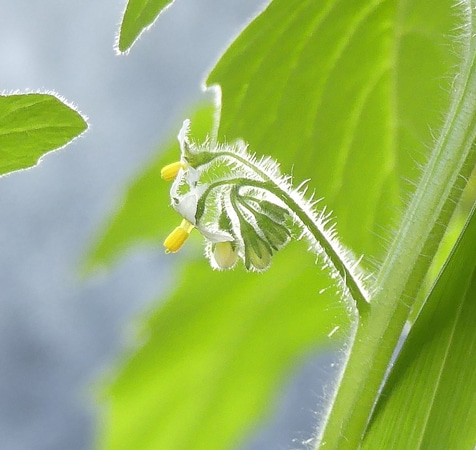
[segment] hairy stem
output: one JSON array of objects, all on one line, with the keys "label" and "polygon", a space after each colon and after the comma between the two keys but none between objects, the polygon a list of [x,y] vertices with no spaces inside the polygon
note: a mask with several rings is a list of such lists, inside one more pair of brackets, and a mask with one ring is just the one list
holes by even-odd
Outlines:
[{"label": "hairy stem", "polygon": [[[336,240],[331,231],[326,231],[324,221],[319,219],[304,202],[299,199],[300,195],[295,195],[282,188],[278,182],[265,175],[266,181],[253,180],[245,178],[236,178],[221,180],[211,184],[203,194],[197,206],[196,220],[199,221],[204,212],[207,197],[212,190],[224,185],[243,186],[255,187],[269,192],[284,203],[291,213],[297,218],[308,237],[312,239],[317,255],[322,250],[331,266],[335,269],[345,287],[352,298],[361,314],[368,310],[369,305],[364,291],[355,272],[355,267],[359,261],[350,261],[347,253]],[[265,173],[259,170],[260,176]]]},{"label": "hairy stem", "polygon": [[[436,252],[437,246],[425,246],[430,253],[423,256],[421,251],[436,228],[442,230],[448,223],[450,215],[443,212],[445,206],[452,202],[459,176],[469,167],[474,167],[475,155],[472,145],[476,137],[476,114],[474,106],[476,101],[476,79],[474,42],[468,48],[468,58],[463,66],[455,87],[454,98],[443,128],[401,223],[401,227],[396,235],[376,281],[377,289],[370,300],[371,306],[367,312],[361,315],[342,376],[317,444],[316,449],[354,450],[361,447],[367,425],[402,330],[421,285],[422,276]],[[427,258],[428,262],[422,263],[422,258]],[[438,224],[438,220],[445,220],[443,224]]]},{"label": "hairy stem", "polygon": [[349,262],[348,256],[342,248],[319,224],[311,214],[290,195],[286,192],[279,189],[274,189],[278,186],[274,186],[270,191],[276,196],[292,211],[315,241],[325,254],[331,264],[335,269],[341,278],[343,285],[347,288],[350,295],[355,302],[358,310],[362,314],[369,309],[369,304],[363,289],[359,282],[358,278],[354,272],[354,267],[359,261]]}]

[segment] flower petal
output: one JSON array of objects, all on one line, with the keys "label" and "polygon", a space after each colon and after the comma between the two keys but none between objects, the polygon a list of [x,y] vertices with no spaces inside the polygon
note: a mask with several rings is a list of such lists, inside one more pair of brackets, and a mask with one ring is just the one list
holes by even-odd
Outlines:
[{"label": "flower petal", "polygon": [[181,197],[174,198],[173,207],[181,216],[194,225],[196,224],[195,216],[197,209],[198,197],[194,191],[192,191]]},{"label": "flower petal", "polygon": [[203,226],[197,225],[196,228],[207,240],[213,243],[222,242],[233,241],[234,239],[232,235],[224,231],[207,229],[207,228]]},{"label": "flower petal", "polygon": [[185,119],[179,132],[177,137],[179,142],[182,157],[185,151],[185,145],[187,141],[187,136],[189,133],[190,125],[190,121],[189,119]]}]

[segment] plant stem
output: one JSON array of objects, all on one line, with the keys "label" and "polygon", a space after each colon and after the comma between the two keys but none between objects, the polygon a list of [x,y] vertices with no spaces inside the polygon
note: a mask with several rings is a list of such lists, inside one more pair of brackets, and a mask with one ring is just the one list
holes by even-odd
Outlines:
[{"label": "plant stem", "polygon": [[[354,267],[359,261],[349,261],[349,257],[344,250],[336,240],[332,238],[331,233],[326,233],[324,226],[321,227],[319,223],[308,210],[308,208],[293,197],[292,193],[282,188],[279,181],[270,176],[256,165],[240,155],[227,151],[222,151],[215,154],[215,158],[222,157],[234,159],[254,172],[265,181],[261,182],[256,180],[229,180],[224,182],[232,184],[235,183],[238,185],[245,183],[250,186],[254,186],[269,191],[278,198],[293,212],[307,232],[306,234],[313,238],[318,248],[322,249],[330,263],[337,272],[342,281],[343,286],[347,288],[359,311],[363,312],[367,310],[369,306],[367,297],[354,271]],[[202,206],[200,205],[200,215],[202,212]],[[209,187],[214,190],[215,185]]]},{"label": "plant stem", "polygon": [[358,261],[350,262],[348,257],[338,243],[322,229],[311,215],[290,195],[275,185],[274,189],[270,191],[280,199],[296,216],[318,245],[323,251],[332,265],[338,273],[344,286],[348,289],[350,295],[355,302],[358,311],[363,314],[368,310],[369,304],[365,293],[359,283],[358,278],[354,272],[354,267]]},{"label": "plant stem", "polygon": [[349,261],[349,257],[346,252],[333,237],[331,232],[326,232],[323,224],[321,225],[307,207],[298,200],[294,199],[290,193],[280,187],[279,183],[266,176],[266,181],[262,181],[243,178],[237,178],[221,180],[210,185],[204,193],[198,203],[196,218],[200,219],[205,208],[206,197],[210,191],[223,185],[244,186],[255,187],[269,192],[282,201],[293,214],[297,217],[305,231],[307,236],[312,238],[317,245],[316,252],[319,256],[319,249],[322,249],[330,264],[340,277],[342,284],[349,292],[358,310],[361,314],[367,311],[369,307],[367,298],[356,274],[354,268],[358,261]]},{"label": "plant stem", "polygon": [[[377,289],[371,299],[369,310],[360,316],[346,364],[318,443],[316,449],[354,450],[360,448],[368,422],[411,307],[420,288],[422,269],[426,271],[436,251],[436,246],[428,246],[432,252],[423,256],[421,252],[434,229],[442,230],[449,220],[450,214],[443,214],[444,207],[448,203],[464,167],[474,167],[475,153],[471,149],[476,136],[476,116],[475,112],[476,92],[476,76],[474,68],[474,51],[471,45],[469,57],[461,71],[453,102],[442,131],[402,220],[402,225],[395,238],[383,264],[376,283]],[[437,225],[443,217],[446,223]],[[424,257],[428,262],[422,263]]]}]

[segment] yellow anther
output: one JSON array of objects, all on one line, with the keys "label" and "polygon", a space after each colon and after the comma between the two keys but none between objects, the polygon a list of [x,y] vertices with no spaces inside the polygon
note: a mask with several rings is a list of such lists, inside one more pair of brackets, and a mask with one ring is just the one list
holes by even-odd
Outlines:
[{"label": "yellow anther", "polygon": [[163,244],[165,248],[167,253],[171,252],[173,253],[179,250],[189,235],[194,226],[190,222],[185,219],[183,219],[179,227],[177,227],[168,235]]},{"label": "yellow anther", "polygon": [[170,181],[174,179],[181,168],[185,168],[185,164],[181,161],[177,161],[177,162],[172,163],[165,166],[161,169],[161,178],[166,181]]}]

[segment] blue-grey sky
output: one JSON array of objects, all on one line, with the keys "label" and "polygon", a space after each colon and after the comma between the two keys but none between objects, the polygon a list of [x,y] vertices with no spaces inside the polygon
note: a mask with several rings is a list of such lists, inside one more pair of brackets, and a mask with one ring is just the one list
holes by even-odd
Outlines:
[{"label": "blue-grey sky", "polygon": [[[124,5],[122,0],[17,0],[3,3],[0,18],[0,90],[4,92],[32,90],[55,91],[73,103],[89,118],[90,128],[88,133],[68,147],[45,157],[37,168],[0,178],[0,448],[11,450],[76,450],[92,448],[96,411],[92,386],[114,360],[126,342],[136,317],[167,284],[169,269],[161,249],[151,248],[132,252],[111,271],[83,280],[78,277],[78,267],[85,249],[109,213],[114,210],[124,186],[140,169],[161,139],[166,138],[183,119],[184,110],[200,96],[202,80],[221,52],[252,15],[262,7],[262,0],[178,0],[139,41],[128,56],[116,56],[112,48]],[[273,407],[276,412],[270,424],[243,444],[243,450],[267,450],[304,448],[301,442],[310,437],[316,406],[322,396],[317,379],[328,372],[329,361],[314,360],[305,364],[293,382],[289,382]]]}]

